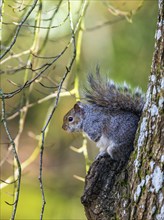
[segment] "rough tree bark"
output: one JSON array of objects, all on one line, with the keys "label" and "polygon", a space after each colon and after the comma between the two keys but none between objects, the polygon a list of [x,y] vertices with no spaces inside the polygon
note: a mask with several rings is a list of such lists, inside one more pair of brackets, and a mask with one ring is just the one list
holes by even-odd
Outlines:
[{"label": "rough tree bark", "polygon": [[158,1],[159,9],[157,27],[155,38],[155,48],[153,57],[150,77],[144,110],[136,137],[135,146],[135,150],[130,159],[126,164],[114,161],[107,155],[95,160],[91,166],[85,180],[85,184],[84,193],[81,199],[82,204],[84,205],[86,216],[88,220],[107,220],[118,219],[125,220],[129,219],[146,220],[151,220],[155,219],[160,220],[164,220],[164,201],[163,182],[164,178],[163,174],[164,152],[163,153],[164,141],[164,114],[163,110],[164,94],[164,80],[163,76],[164,70],[164,29],[163,25],[164,21],[164,4],[163,0]]}]

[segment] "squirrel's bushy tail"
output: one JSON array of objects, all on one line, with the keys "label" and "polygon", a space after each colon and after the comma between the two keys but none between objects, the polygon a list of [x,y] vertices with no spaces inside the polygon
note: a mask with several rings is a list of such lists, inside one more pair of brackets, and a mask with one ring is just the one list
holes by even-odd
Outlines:
[{"label": "squirrel's bushy tail", "polygon": [[96,69],[96,76],[93,76],[93,74],[89,74],[88,79],[89,84],[89,88],[86,88],[85,93],[85,97],[88,102],[96,105],[99,106],[103,107],[112,112],[121,111],[119,110],[133,112],[134,114],[141,115],[144,104],[144,97],[142,93],[138,88],[136,89],[132,92],[130,88],[130,87],[125,84],[122,86],[117,85],[113,83],[114,82],[108,79],[105,80],[101,78],[99,68],[98,66]]}]

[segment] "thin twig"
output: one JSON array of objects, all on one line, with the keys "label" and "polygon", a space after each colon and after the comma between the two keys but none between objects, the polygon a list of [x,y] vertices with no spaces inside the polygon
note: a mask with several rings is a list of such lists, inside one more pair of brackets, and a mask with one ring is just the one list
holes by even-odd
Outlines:
[{"label": "thin twig", "polygon": [[[60,0],[55,10],[54,11],[53,15],[51,17],[50,21],[49,26],[52,26],[53,21],[58,11],[59,10],[62,3],[62,0]],[[50,31],[50,29],[48,29],[45,37],[39,52],[43,51],[42,50],[45,46],[47,42]]]},{"label": "thin twig", "polygon": [[13,68],[6,70],[0,70],[0,75],[5,74],[11,74],[9,75],[14,74],[18,72],[23,70],[28,69],[32,70],[30,66],[29,68],[26,64],[24,65],[19,67]]},{"label": "thin twig", "polygon": [[12,52],[12,54],[2,61],[1,60],[1,65],[9,60],[14,58],[18,58],[23,55],[25,55],[31,52],[29,51],[31,50],[27,50],[20,53],[16,54],[14,54]]},{"label": "thin twig", "polygon": [[39,177],[40,187],[42,195],[42,207],[40,217],[41,220],[43,217],[45,205],[46,204],[44,191],[43,180],[42,174],[43,160],[44,145],[45,141],[45,132],[47,132],[47,129],[49,125],[51,119],[55,111],[59,101],[60,94],[62,87],[63,84],[68,74],[71,70],[73,64],[76,57],[76,52],[75,35],[73,25],[72,16],[70,7],[70,3],[68,0],[69,6],[69,12],[70,24],[72,33],[73,51],[73,55],[68,67],[66,67],[66,70],[62,79],[59,85],[56,99],[54,105],[48,118],[45,124],[45,125],[42,130],[42,141],[40,153],[40,173]]},{"label": "thin twig", "polygon": [[[29,108],[28,109],[37,105],[38,104],[40,104],[51,99],[56,98],[57,94],[55,93],[51,93],[53,94],[47,95],[47,96],[36,101],[37,102],[30,103],[24,106],[19,109],[15,110],[15,113],[10,114],[6,119],[7,120],[11,120],[18,116],[20,113],[21,112],[25,110],[25,108]],[[73,90],[71,91],[65,91],[61,92],[60,97],[72,96],[75,95],[75,91]]]},{"label": "thin twig", "polygon": [[[8,93],[4,93],[4,98],[10,98],[19,93],[25,88],[29,87],[32,83],[36,81],[36,79],[37,79],[55,62],[63,55],[72,43],[73,42],[73,38],[71,38],[71,39],[65,47],[58,56],[55,57],[50,63],[46,65],[47,66],[32,79],[28,81],[26,81],[26,83],[16,90],[12,92]],[[76,24],[74,31],[74,35],[76,33],[78,29],[81,22],[82,17],[84,16],[85,10],[88,4],[88,1],[85,0],[82,6],[80,7],[82,8],[81,11],[79,18],[79,19]]]},{"label": "thin twig", "polygon": [[11,217],[12,220],[14,220],[16,214],[18,202],[19,200],[19,196],[21,184],[21,165],[17,152],[14,140],[13,139],[8,128],[6,119],[5,102],[4,95],[3,97],[3,93],[1,90],[2,100],[2,121],[8,138],[12,147],[13,154],[16,161],[17,166],[18,170],[17,177],[17,184],[15,196],[15,201],[13,205],[13,211]]},{"label": "thin twig", "polygon": [[[45,29],[51,30],[52,29],[57,28],[61,26],[65,23],[69,16],[69,15],[68,13],[61,23],[57,25],[47,26],[38,26],[26,24],[22,24],[22,27],[34,28]],[[2,24],[7,25],[13,25],[20,26],[20,23],[16,22],[2,22]],[[52,23],[53,19],[53,18],[51,18],[50,20]]]},{"label": "thin twig", "polygon": [[43,164],[43,156],[44,148],[45,136],[45,132],[42,132],[42,142],[40,150],[40,163],[39,176],[38,178],[40,183],[40,187],[42,196],[42,206],[40,216],[40,220],[44,219],[43,218],[44,211],[46,203],[45,195],[44,191],[43,182],[42,174]]},{"label": "thin twig", "polygon": [[1,60],[11,49],[14,45],[16,41],[20,30],[22,26],[32,12],[36,5],[38,1],[39,0],[35,0],[32,6],[26,15],[22,20],[20,24],[19,23],[17,30],[16,28],[16,32],[10,45],[0,57]]},{"label": "thin twig", "polygon": [[68,74],[71,70],[73,64],[76,57],[76,51],[75,36],[73,26],[71,14],[70,15],[70,20],[72,32],[73,48],[74,46],[73,56],[70,62],[68,67],[66,67],[66,70],[60,83],[58,87],[58,90],[55,102],[55,104],[47,121],[47,122],[42,130],[42,132],[44,132],[50,121],[58,104],[59,99],[62,87],[63,84]]},{"label": "thin twig", "polygon": [[50,66],[62,56],[69,47],[71,43],[71,41],[70,41],[59,55],[53,59],[50,63],[46,65],[44,69],[40,72],[32,79],[28,81],[26,81],[26,83],[16,90],[12,92],[8,93],[4,93],[4,98],[11,98],[15,95],[19,93],[25,88],[29,87],[32,83],[36,81],[36,79],[38,79]]},{"label": "thin twig", "polygon": [[16,182],[17,180],[17,179],[11,182],[9,182],[9,183],[1,179],[0,180],[0,181],[6,184],[12,184]]}]

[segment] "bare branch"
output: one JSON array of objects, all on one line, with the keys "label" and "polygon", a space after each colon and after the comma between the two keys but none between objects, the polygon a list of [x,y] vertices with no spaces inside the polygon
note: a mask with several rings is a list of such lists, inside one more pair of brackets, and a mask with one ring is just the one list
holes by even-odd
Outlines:
[{"label": "bare branch", "polygon": [[35,83],[35,80],[39,78],[48,68],[62,56],[69,47],[71,45],[72,41],[71,39],[69,42],[60,54],[56,57],[49,63],[46,64],[44,69],[40,72],[32,79],[28,81],[26,81],[24,85],[23,85],[18,89],[12,92],[8,93],[4,93],[4,98],[11,98],[15,95],[19,93],[25,88],[29,87],[34,81]]},{"label": "bare branch", "polygon": [[2,64],[13,58],[18,58],[23,55],[25,55],[31,52],[29,51],[31,50],[27,50],[25,51],[24,51],[18,54],[13,54],[13,53],[5,59],[2,61],[1,60],[1,64]]},{"label": "bare branch", "polygon": [[[57,56],[49,57],[45,56],[40,56],[39,54],[41,50],[45,45],[43,44],[39,49],[39,31],[41,27],[40,23],[41,19],[41,12],[36,15],[34,30],[34,39],[33,44],[30,49],[20,53],[16,54],[13,51],[11,52],[12,47],[15,43],[19,34],[19,30],[24,26],[25,19],[23,19],[16,30],[16,33],[13,40],[8,48],[4,49],[5,51],[1,58],[2,58],[9,52],[8,57],[3,60],[3,64],[11,59],[18,59],[20,65],[21,65],[21,57],[27,54],[27,60],[23,69],[25,69],[24,76],[24,84],[20,86],[19,84],[10,80],[8,81],[18,87],[15,91],[8,93],[1,93],[1,99],[4,104],[6,98],[10,98],[14,96],[29,87],[28,91],[28,95],[26,98],[26,93],[24,93],[25,102],[21,97],[21,104],[17,110],[14,114],[7,118],[7,114],[5,111],[5,121],[12,119],[19,115],[19,128],[18,133],[14,141],[14,145],[16,152],[19,144],[20,137],[24,128],[25,119],[29,108],[53,98],[55,99],[51,106],[50,111],[47,115],[39,140],[38,145],[27,160],[24,161],[21,165],[21,171],[31,164],[37,157],[40,152],[39,180],[42,198],[42,204],[40,216],[41,220],[43,217],[46,201],[45,196],[43,180],[43,156],[45,144],[45,140],[49,129],[49,125],[55,111],[58,105],[59,99],[61,96],[65,96],[72,95],[67,91],[63,91],[63,84],[71,70],[76,57],[76,53],[75,34],[79,29],[81,21],[84,15],[85,9],[87,5],[87,1],[82,1],[81,6],[79,12],[79,17],[74,28],[73,23],[70,1],[68,1],[68,13],[66,17],[63,21],[63,23],[69,18],[71,32],[71,36],[69,41]],[[44,76],[45,71],[49,69],[58,59],[62,57],[69,47],[73,47],[73,52],[69,62],[67,66],[59,83],[53,82],[51,81],[54,80],[50,78],[50,82],[55,85],[53,88],[55,91],[51,94],[43,98],[36,101],[37,102],[30,103],[29,96],[33,90],[33,86],[35,82],[37,83],[39,82],[41,86],[45,88],[50,88],[40,81],[47,77],[48,73]],[[5,180],[0,184],[2,188],[6,186],[11,183],[17,183],[17,190],[20,186],[18,173],[19,173],[19,167],[17,166],[14,170],[14,174]],[[58,5],[51,18],[50,22],[50,26],[47,30],[47,39],[48,37],[50,28],[52,28],[52,21],[54,17],[59,9],[61,4],[63,1],[61,0]],[[53,59],[43,64],[38,65],[38,58],[45,59]],[[19,65],[17,69],[13,69],[5,71],[5,73],[9,72],[14,73],[21,70],[23,68]],[[11,151],[13,147],[13,143],[11,142],[8,150],[6,158]],[[16,206],[18,202],[18,196],[16,198],[13,204],[6,202],[6,203],[11,205]],[[31,71],[33,71],[32,77],[30,79]],[[70,91],[75,95],[75,90]],[[39,12],[41,6],[37,8]],[[22,3],[20,8],[24,7]],[[18,176],[18,177],[15,181],[15,176]],[[61,22],[58,26],[63,24]],[[35,8],[33,3],[32,7]],[[19,8],[15,9],[19,11]],[[32,8],[30,9],[32,13]],[[19,195],[16,190],[17,195]]]},{"label": "bare branch", "polygon": [[14,203],[10,203],[6,201],[5,202],[6,204],[10,206],[14,206],[16,202],[16,200]]},{"label": "bare branch", "polygon": [[[10,98],[19,93],[25,88],[29,87],[32,83],[36,81],[36,79],[38,79],[48,68],[62,56],[72,43],[73,42],[73,38],[71,38],[71,39],[64,49],[62,50],[60,54],[55,57],[51,62],[46,64],[44,69],[40,72],[32,79],[28,81],[26,81],[24,85],[21,86],[21,87],[14,91],[9,93],[4,93],[4,98]],[[83,5],[81,7],[81,11],[78,22],[77,23],[74,30],[74,34],[75,34],[79,27],[81,20],[84,15],[86,9],[88,5],[88,2],[86,1],[84,1]]]},{"label": "bare branch", "polygon": [[[35,28],[44,29],[48,29],[48,30],[60,27],[61,26],[66,22],[69,16],[69,14],[66,15],[66,16],[60,24],[56,25],[51,25],[53,21],[54,17],[57,13],[60,7],[63,0],[60,0],[60,1],[57,7],[52,16],[49,20],[51,21],[49,26],[38,26],[34,25],[24,24],[21,25],[20,23],[16,22],[2,22],[2,24],[7,25],[13,25],[13,24],[17,26],[27,27],[33,28],[37,29]],[[45,38],[46,41],[48,36]]]},{"label": "bare branch", "polygon": [[[42,103],[51,99],[52,99],[56,98],[57,94],[58,93],[53,93],[49,95],[48,95],[45,97],[36,101],[36,102],[31,103],[27,104],[21,108],[16,110],[15,109],[15,113],[10,113],[6,119],[7,120],[11,120],[18,116],[21,112],[25,110],[25,108],[29,108],[28,109]],[[60,97],[72,96],[75,95],[75,91],[73,89],[71,92],[67,91],[64,92],[64,91],[60,93]]]},{"label": "bare branch", "polygon": [[9,183],[5,181],[0,179],[0,181],[6,184],[12,184],[16,182],[17,182],[18,179],[14,180],[15,181],[9,182]]},{"label": "bare branch", "polygon": [[42,194],[42,208],[40,216],[40,219],[44,218],[43,217],[45,205],[46,204],[44,192],[43,181],[42,176],[43,158],[44,147],[45,139],[45,133],[47,132],[47,128],[49,125],[51,119],[55,111],[58,104],[61,91],[62,87],[63,84],[68,74],[71,70],[73,64],[76,57],[76,50],[75,35],[72,18],[72,15],[70,7],[70,1],[68,1],[69,7],[69,11],[70,25],[72,33],[72,39],[71,37],[73,44],[73,55],[71,60],[68,66],[67,68],[66,66],[66,70],[61,81],[59,85],[56,99],[54,105],[48,118],[45,124],[45,125],[42,130],[42,142],[40,154],[40,173],[39,177],[40,187]]},{"label": "bare branch", "polygon": [[1,60],[7,53],[8,53],[15,43],[17,39],[19,32],[23,24],[27,19],[35,7],[38,1],[39,0],[35,0],[32,6],[26,15],[22,20],[20,24],[19,23],[17,30],[16,28],[16,32],[10,45],[0,57]]},{"label": "bare branch", "polygon": [[15,201],[13,205],[13,210],[12,214],[11,219],[14,220],[16,214],[18,202],[19,201],[19,197],[21,182],[21,165],[17,152],[14,140],[13,139],[8,128],[7,122],[6,119],[5,102],[5,100],[3,96],[3,92],[1,90],[2,100],[2,121],[8,138],[12,147],[13,154],[16,161],[16,162],[18,169],[17,177],[18,181],[16,182],[18,182],[16,190]]}]

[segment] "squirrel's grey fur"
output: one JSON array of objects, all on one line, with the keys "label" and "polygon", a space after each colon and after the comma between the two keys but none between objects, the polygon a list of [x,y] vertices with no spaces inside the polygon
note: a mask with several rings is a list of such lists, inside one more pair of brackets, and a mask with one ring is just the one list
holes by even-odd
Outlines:
[{"label": "squirrel's grey fur", "polygon": [[132,93],[128,87],[122,87],[114,85],[113,81],[107,80],[105,83],[101,78],[99,72],[99,68],[97,68],[96,78],[91,73],[88,78],[89,88],[85,89],[85,99],[88,103],[77,102],[71,110],[65,115],[63,124],[63,128],[69,132],[85,132],[89,138],[95,142],[100,149],[100,152],[107,152],[113,159],[118,160],[127,160],[129,156],[133,149],[133,144],[137,127],[143,107],[144,103],[144,99],[142,94],[137,91],[137,92]]}]

